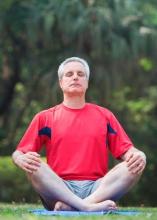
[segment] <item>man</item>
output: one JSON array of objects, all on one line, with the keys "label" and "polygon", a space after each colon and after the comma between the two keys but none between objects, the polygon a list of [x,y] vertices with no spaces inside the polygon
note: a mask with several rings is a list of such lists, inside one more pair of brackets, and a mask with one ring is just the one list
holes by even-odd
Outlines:
[{"label": "man", "polygon": [[[96,211],[113,209],[117,208],[115,202],[127,192],[139,179],[146,165],[146,158],[144,153],[134,147],[132,143],[115,117],[108,109],[90,103],[86,103],[85,98],[85,94],[88,87],[88,83],[90,71],[86,61],[77,57],[67,58],[59,67],[58,72],[60,86],[63,92],[63,103],[37,114],[32,121],[12,157],[15,164],[26,172],[28,178],[36,191],[40,196],[44,206],[49,210],[73,210]],[[122,161],[108,172],[108,149],[114,157]],[[41,160],[38,153],[44,144],[46,149],[47,164]]]}]

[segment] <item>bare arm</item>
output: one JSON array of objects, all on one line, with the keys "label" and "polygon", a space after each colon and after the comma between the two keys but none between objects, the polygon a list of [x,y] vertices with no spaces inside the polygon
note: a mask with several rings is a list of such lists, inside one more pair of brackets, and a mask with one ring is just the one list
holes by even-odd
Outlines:
[{"label": "bare arm", "polygon": [[38,153],[34,152],[30,152],[24,153],[20,151],[16,150],[12,155],[13,162],[20,168],[25,171],[31,173],[33,173],[33,171],[36,171],[40,166],[41,161],[40,156]]},{"label": "bare arm", "polygon": [[129,171],[135,174],[141,174],[144,169],[146,165],[146,155],[141,151],[134,147],[130,148],[121,158],[123,160],[127,162],[128,167]]}]

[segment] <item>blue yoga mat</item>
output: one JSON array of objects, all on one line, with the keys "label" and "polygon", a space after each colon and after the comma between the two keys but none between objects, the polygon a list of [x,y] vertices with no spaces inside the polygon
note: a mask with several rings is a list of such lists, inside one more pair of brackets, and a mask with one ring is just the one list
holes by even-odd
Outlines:
[{"label": "blue yoga mat", "polygon": [[135,210],[119,210],[113,211],[115,210],[107,211],[97,211],[93,212],[81,211],[48,211],[44,209],[37,209],[35,210],[31,210],[31,214],[32,213],[36,215],[43,215],[47,216],[45,215],[52,216],[89,216],[91,215],[100,216],[108,214],[117,215],[134,216],[143,213]]}]

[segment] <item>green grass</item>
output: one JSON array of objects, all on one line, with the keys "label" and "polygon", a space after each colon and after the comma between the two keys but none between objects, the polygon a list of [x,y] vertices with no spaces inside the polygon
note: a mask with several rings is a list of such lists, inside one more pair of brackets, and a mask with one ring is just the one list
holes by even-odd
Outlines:
[{"label": "green grass", "polygon": [[42,208],[42,206],[29,204],[8,204],[0,203],[0,220],[43,220],[47,219],[47,220],[51,219],[56,220],[56,219],[63,220],[71,218],[72,219],[80,219],[93,220],[97,219],[106,220],[106,219],[111,220],[130,220],[134,218],[136,220],[144,220],[148,219],[153,220],[157,220],[157,208],[139,208],[135,207],[131,208],[120,208],[123,209],[127,210],[130,209],[137,210],[142,212],[140,215],[136,216],[130,216],[110,215],[112,214],[101,216],[90,216],[70,217],[64,217],[44,216],[37,216],[33,214],[30,213],[29,210],[32,209]]}]

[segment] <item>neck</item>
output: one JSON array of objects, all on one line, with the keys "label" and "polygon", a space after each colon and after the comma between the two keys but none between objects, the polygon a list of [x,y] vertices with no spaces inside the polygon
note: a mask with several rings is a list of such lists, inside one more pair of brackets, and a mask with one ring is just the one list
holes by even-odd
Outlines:
[{"label": "neck", "polygon": [[85,104],[85,97],[83,96],[75,96],[69,97],[65,95],[64,96],[63,104],[67,107],[74,109],[78,109],[83,108],[83,107]]}]

